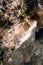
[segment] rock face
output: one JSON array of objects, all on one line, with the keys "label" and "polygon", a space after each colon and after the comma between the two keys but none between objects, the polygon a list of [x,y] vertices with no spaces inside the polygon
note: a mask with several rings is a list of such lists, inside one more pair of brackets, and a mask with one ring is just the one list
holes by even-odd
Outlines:
[{"label": "rock face", "polygon": [[[32,23],[35,24],[31,26],[30,29],[27,30],[25,35],[20,39],[20,43],[18,47],[17,48],[16,50],[15,48],[15,52],[14,50],[13,54],[12,58],[15,65],[22,65],[23,62],[29,62],[33,54],[34,50],[34,45],[35,33],[37,23],[35,22]],[[32,27],[33,27],[33,28],[32,29]]]},{"label": "rock face", "polygon": [[8,64],[13,65],[11,64],[16,65],[21,65],[25,62],[29,62],[30,61],[34,51],[35,47],[33,46],[35,46],[34,41],[35,37],[35,33],[37,25],[37,22],[34,20],[32,23],[29,19],[28,22],[29,24],[29,20],[31,23],[29,25],[31,26],[27,28],[29,29],[25,28],[27,29],[25,31],[24,24],[22,28],[21,24],[17,24],[16,26],[10,27],[12,28],[8,30],[4,30],[1,34],[3,35],[2,43],[3,42],[1,46],[1,47],[4,51],[5,47],[7,49],[4,53],[3,58],[3,64],[6,65],[10,65]]},{"label": "rock face", "polygon": [[[24,19],[25,12],[24,14],[24,10],[22,10],[21,5],[23,1],[24,0],[20,1],[22,0],[12,0],[14,1],[11,0],[7,1],[9,0],[4,1],[6,0],[0,0],[0,60],[2,63],[0,64],[7,65],[13,65],[11,64],[16,65],[21,65],[25,62],[26,62],[30,61],[32,54],[33,56],[34,46],[34,41],[35,35],[36,25],[37,25],[36,21],[32,21],[26,18],[26,16]],[[23,19],[25,20],[22,20]]]},{"label": "rock face", "polygon": [[[38,16],[40,13],[39,11],[38,15],[35,8],[35,11],[36,13],[34,13],[34,8],[36,7],[37,9],[38,4],[38,0],[36,0],[36,4],[35,5],[35,0],[34,1],[34,3],[32,0],[28,0],[28,3],[27,0],[25,0],[27,2],[24,2],[24,0],[4,0],[0,0],[0,65],[24,65],[24,63],[27,63],[31,61],[32,57],[34,58],[34,54],[37,56],[40,52],[40,50],[37,54],[37,50],[35,51],[36,46],[35,46],[34,42],[35,36],[35,32],[37,27],[37,23],[36,18],[39,17],[43,18],[40,16],[43,16],[43,14],[39,16]],[[34,6],[31,5],[32,3],[33,5]],[[30,2],[30,6],[29,4]],[[37,13],[37,16],[36,15]],[[33,60],[34,62],[34,59]],[[38,61],[39,63],[39,60]]]}]

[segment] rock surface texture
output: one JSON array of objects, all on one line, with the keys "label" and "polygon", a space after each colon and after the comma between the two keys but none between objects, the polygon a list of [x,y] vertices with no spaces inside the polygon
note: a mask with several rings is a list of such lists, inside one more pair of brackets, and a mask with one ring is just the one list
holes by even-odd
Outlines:
[{"label": "rock surface texture", "polygon": [[[2,44],[1,47],[3,50],[6,48],[7,48],[8,50],[5,51],[4,55],[3,55],[3,62],[5,65],[8,65],[11,64],[12,65],[13,64],[13,65],[21,65],[22,63],[24,63],[24,62],[29,62],[31,60],[31,57],[32,57],[35,47],[34,47],[36,45],[34,44],[34,39],[35,39],[35,31],[36,31],[36,27],[37,27],[37,22],[35,21],[32,22],[32,25],[27,29],[27,31],[24,31],[23,27],[22,27],[21,26],[19,27],[20,24],[18,24],[14,27],[9,30],[5,30],[5,31],[3,31],[3,33],[1,33],[3,35],[2,43],[3,42]],[[13,29],[16,28],[16,30]],[[15,33],[15,32],[17,32]],[[17,27],[17,28],[16,27]],[[4,34],[4,35],[3,34]]]},{"label": "rock surface texture", "polygon": [[[36,11],[38,6],[38,0],[24,0],[26,1],[22,0],[0,0],[0,65],[23,65],[27,64],[28,65],[38,65],[38,64],[41,65],[43,65],[43,61],[42,63],[43,60],[43,49],[41,49],[42,50],[40,53],[40,49],[42,47],[42,46],[36,44],[38,43],[35,41],[35,33],[38,25],[37,24],[37,23],[40,24],[39,27],[43,27],[43,19],[42,21],[43,17],[42,18],[43,14],[43,9]],[[41,14],[40,16],[40,12],[41,10]],[[39,46],[39,50],[37,47]],[[39,64],[39,60],[40,62],[40,64]],[[40,18],[41,16],[41,20]],[[40,56],[41,54],[41,58]]]}]

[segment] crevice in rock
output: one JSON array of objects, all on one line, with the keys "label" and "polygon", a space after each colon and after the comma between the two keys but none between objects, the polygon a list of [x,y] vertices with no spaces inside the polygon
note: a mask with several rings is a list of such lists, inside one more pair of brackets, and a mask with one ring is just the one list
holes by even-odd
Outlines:
[{"label": "crevice in rock", "polygon": [[40,28],[38,32],[36,32],[35,39],[38,40],[42,39],[43,37],[43,28]]}]

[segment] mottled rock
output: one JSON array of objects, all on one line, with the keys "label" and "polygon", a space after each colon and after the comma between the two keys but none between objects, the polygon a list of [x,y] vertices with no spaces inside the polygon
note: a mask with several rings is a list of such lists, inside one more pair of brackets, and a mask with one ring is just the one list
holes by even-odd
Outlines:
[{"label": "mottled rock", "polygon": [[[22,0],[0,0],[0,65],[24,65],[24,63],[28,63],[29,62],[30,63],[32,59],[33,63],[36,62],[36,64],[35,65],[39,65],[37,64],[42,65],[43,63],[43,49],[39,48],[39,44],[37,49],[34,41],[35,39],[35,33],[37,26],[37,21],[41,22],[39,20],[40,19],[40,20],[43,19],[43,14],[43,9],[39,10],[37,14],[36,9],[38,5],[38,0],[34,0],[34,2],[31,1],[33,0],[24,0],[27,2],[25,2]],[[42,21],[40,24],[42,24],[43,26],[43,20]],[[31,65],[34,65],[34,64],[31,63]],[[29,15],[27,17],[27,14]],[[34,11],[35,8],[35,13]],[[29,4],[30,2],[30,6]],[[33,11],[31,12],[29,11]],[[29,13],[30,12],[30,14],[28,14]],[[41,17],[41,19],[39,18]],[[38,56],[38,60],[37,58]],[[37,19],[38,18],[38,21]]]},{"label": "mottled rock", "polygon": [[[22,63],[24,63],[24,62],[29,62],[33,54],[35,47],[34,47],[35,45],[34,45],[34,39],[35,39],[35,31],[36,31],[37,23],[35,20],[31,22],[30,20],[27,20],[30,21],[31,23],[29,23],[30,27],[27,28],[27,30],[25,30],[25,28],[24,28],[24,24],[22,24],[20,23],[20,24],[15,25],[15,26],[11,27],[11,29],[8,30],[8,29],[7,30],[5,29],[5,30],[3,30],[3,32],[1,33],[3,36],[2,42],[4,43],[1,45],[2,48],[6,47],[7,48],[13,51],[10,51],[6,54],[6,52],[5,51],[3,56],[5,56],[5,57],[3,57],[3,62],[5,65],[14,64],[14,65],[21,65]],[[5,59],[6,59],[6,62],[5,62]],[[13,48],[15,49],[13,50]],[[5,54],[6,54],[6,57]],[[12,53],[10,54],[10,53]],[[9,55],[11,55],[9,56]],[[31,23],[32,23],[32,24]],[[31,25],[30,24],[31,24]]]},{"label": "mottled rock", "polygon": [[[19,45],[15,47],[15,49],[12,54],[12,58],[15,65],[20,65],[24,62],[29,62],[30,61],[34,51],[35,47],[34,42],[35,34],[34,34],[36,29],[36,25],[35,21],[33,24],[35,24],[35,25],[33,25],[33,28],[33,29],[31,29],[32,27],[30,27],[30,30],[29,32],[29,30],[25,31],[28,32],[28,33],[25,34],[20,40],[20,41]],[[29,36],[29,33],[30,31],[31,32],[30,34]],[[34,31],[33,33],[32,30],[33,31]]]}]

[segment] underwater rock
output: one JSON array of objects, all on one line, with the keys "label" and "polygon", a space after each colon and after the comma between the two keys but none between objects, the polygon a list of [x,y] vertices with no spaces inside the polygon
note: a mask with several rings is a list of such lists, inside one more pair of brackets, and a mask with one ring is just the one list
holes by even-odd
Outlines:
[{"label": "underwater rock", "polygon": [[[14,65],[21,65],[23,62],[29,62],[31,58],[31,56],[33,55],[33,51],[34,51],[34,39],[35,39],[35,31],[36,31],[37,23],[36,21],[31,22],[30,20],[27,20],[30,21],[30,24],[27,24],[30,25],[30,27],[26,28],[27,30],[25,30],[25,28],[24,28],[24,24],[22,24],[21,23],[14,26],[13,24],[13,27],[11,27],[10,29],[8,29],[7,30],[5,29],[5,30],[3,30],[3,32],[1,33],[3,36],[2,42],[4,43],[1,45],[1,48],[5,48],[5,47],[11,50],[11,51],[8,52],[7,50],[7,53],[9,53],[8,56],[10,53],[11,52],[11,57],[10,58],[13,59],[11,60],[11,65],[13,63]],[[9,65],[10,64],[10,62],[9,62],[10,61],[9,58],[8,59],[6,58],[7,57],[7,54],[5,58],[3,57],[3,63],[5,63],[5,65],[7,65],[7,64]],[[3,56],[5,55],[6,51],[4,52]],[[6,59],[6,63],[5,62],[4,59]],[[26,59],[24,60],[24,59]],[[31,23],[32,23],[32,24]],[[30,24],[31,24],[31,25]],[[18,30],[19,30],[19,31]],[[34,32],[33,31],[34,31]],[[9,60],[9,61],[8,60]]]},{"label": "underwater rock", "polygon": [[[39,51],[37,54],[37,50],[35,51],[36,48],[34,40],[35,40],[35,32],[37,28],[37,23],[39,19],[41,20],[43,15],[42,12],[43,14],[42,10],[43,11],[42,9],[38,11],[41,11],[41,15],[40,12],[36,11],[38,9],[36,9],[38,5],[38,0],[34,0],[34,3],[33,1],[32,3],[33,0],[25,0],[27,2],[24,2],[24,0],[4,0],[0,0],[0,65],[24,65],[24,63],[26,63],[30,62],[32,57],[34,54],[34,52],[36,56],[37,55],[41,52]],[[27,10],[29,14],[27,15],[26,9]],[[35,12],[34,10],[35,7]],[[40,17],[39,15],[40,13]],[[41,17],[41,19],[39,18]]]}]

